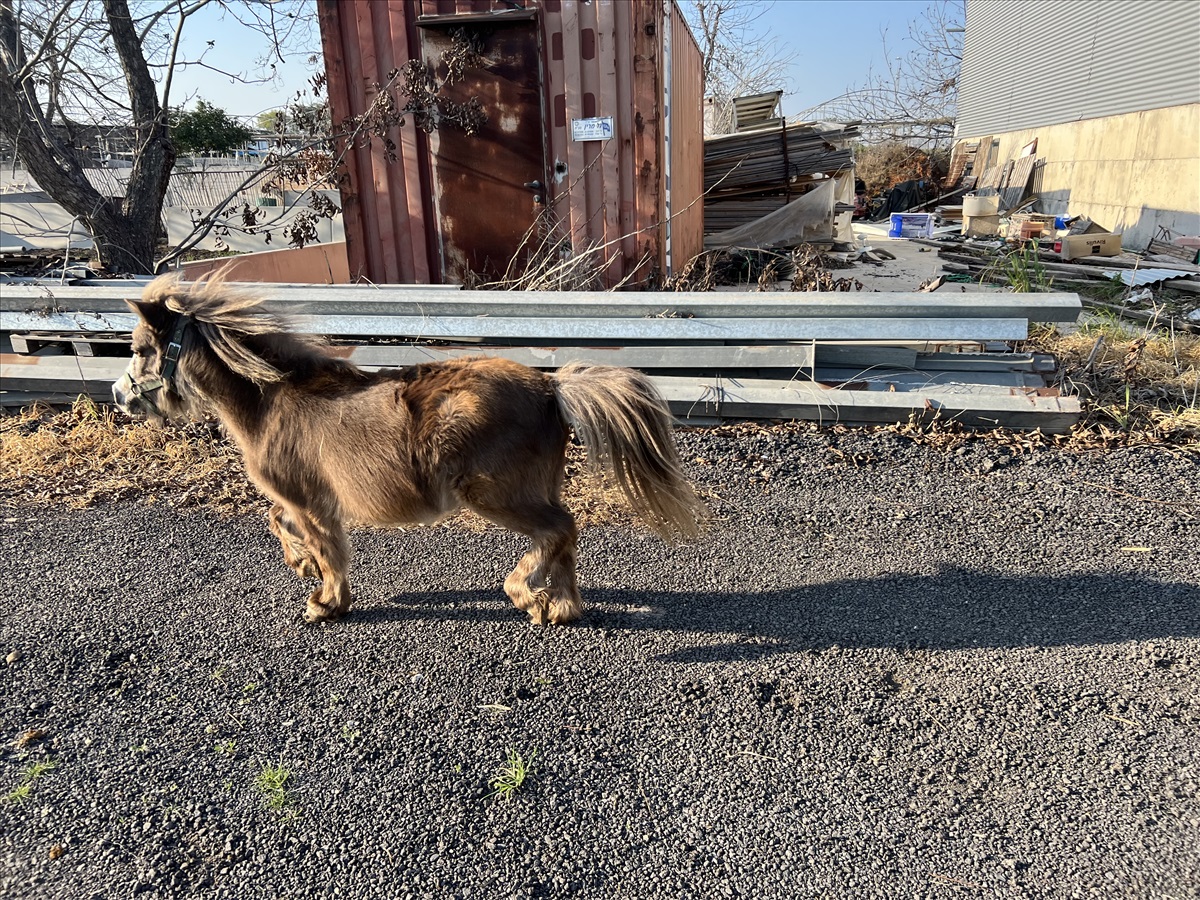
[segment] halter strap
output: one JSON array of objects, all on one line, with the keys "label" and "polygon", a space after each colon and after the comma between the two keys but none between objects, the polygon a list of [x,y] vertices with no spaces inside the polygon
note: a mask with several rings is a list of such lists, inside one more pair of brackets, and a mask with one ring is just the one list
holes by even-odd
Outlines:
[{"label": "halter strap", "polygon": [[181,353],[183,337],[190,322],[188,316],[181,314],[165,351],[163,364],[157,377],[143,383],[131,382],[131,394],[144,399],[146,394],[168,386],[176,371],[179,357]]}]

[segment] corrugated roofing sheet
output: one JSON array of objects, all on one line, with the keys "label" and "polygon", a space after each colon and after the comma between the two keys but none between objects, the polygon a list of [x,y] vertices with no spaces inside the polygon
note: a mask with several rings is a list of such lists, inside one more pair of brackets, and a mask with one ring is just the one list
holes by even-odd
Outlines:
[{"label": "corrugated roofing sheet", "polygon": [[1116,279],[1127,285],[1135,286],[1144,286],[1171,279],[1191,277],[1192,273],[1175,269],[1151,269],[1108,269],[1102,270],[1104,275],[1111,279]]},{"label": "corrugated roofing sheet", "polygon": [[1023,129],[1200,102],[1200,5],[1191,0],[1040,0],[1036,3],[1007,0],[967,0],[966,26],[958,102],[957,139],[973,138]]}]

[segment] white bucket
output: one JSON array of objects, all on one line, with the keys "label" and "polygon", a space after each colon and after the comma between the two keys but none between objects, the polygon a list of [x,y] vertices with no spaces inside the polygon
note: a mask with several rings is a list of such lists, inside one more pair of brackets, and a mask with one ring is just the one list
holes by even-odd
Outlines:
[{"label": "white bucket", "polygon": [[963,207],[962,214],[966,217],[973,217],[994,216],[998,214],[999,206],[999,194],[988,196],[982,196],[968,195],[963,198]]}]

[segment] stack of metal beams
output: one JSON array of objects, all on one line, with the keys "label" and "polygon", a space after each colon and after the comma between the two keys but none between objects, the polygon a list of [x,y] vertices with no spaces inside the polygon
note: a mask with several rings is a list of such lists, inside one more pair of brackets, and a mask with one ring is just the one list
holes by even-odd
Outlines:
[{"label": "stack of metal beams", "polygon": [[[1047,433],[1067,430],[1079,417],[1079,404],[1047,384],[1055,362],[1046,356],[1009,351],[1003,342],[1025,340],[1030,322],[1074,322],[1081,308],[1074,294],[800,293],[596,293],[483,292],[419,286],[243,286],[269,296],[273,309],[289,317],[299,331],[329,337],[335,354],[366,368],[402,366],[466,355],[500,356],[548,370],[573,361],[630,366],[650,373],[680,419],[702,422],[731,418],[806,419],[852,423],[900,422],[940,417],[982,427],[1040,428]],[[61,287],[7,286],[0,301],[0,403],[11,406],[36,400],[65,401],[82,392],[103,399],[128,362],[127,336],[137,322],[124,303],[140,295],[138,282],[112,281]]]}]

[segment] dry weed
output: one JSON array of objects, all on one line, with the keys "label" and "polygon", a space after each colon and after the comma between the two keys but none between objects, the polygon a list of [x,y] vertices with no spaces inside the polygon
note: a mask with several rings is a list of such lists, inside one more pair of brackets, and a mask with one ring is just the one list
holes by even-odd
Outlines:
[{"label": "dry weed", "polygon": [[1084,414],[1072,437],[1075,442],[1089,445],[1098,441],[1123,445],[1168,443],[1194,449],[1200,441],[1200,336],[1134,327],[1103,318],[1067,335],[1052,327],[1036,331],[1029,344],[1054,355],[1059,361],[1062,387],[1080,398]]},{"label": "dry weed", "polygon": [[[239,451],[222,433],[217,422],[162,425],[132,420],[120,412],[81,398],[69,410],[56,411],[40,405],[0,419],[0,504],[7,506],[65,504],[79,509],[105,502],[132,500],[143,504],[162,503],[176,507],[206,507],[225,514],[265,513],[268,503],[246,476]],[[582,447],[570,446],[564,499],[582,527],[628,521],[629,513],[619,493],[587,470]],[[478,531],[491,526],[473,513],[462,513],[447,521],[452,525]]]},{"label": "dry weed", "polygon": [[0,498],[5,504],[26,503],[40,504],[64,502],[74,507],[87,507],[99,501],[138,497],[142,503],[168,501],[177,506],[202,505],[232,511],[263,502],[246,478],[237,451],[223,440],[212,423],[161,427],[152,423],[132,421],[118,412],[81,397],[69,410],[57,413],[40,405],[0,419]]}]

